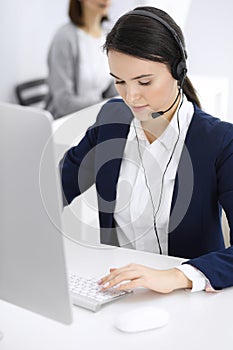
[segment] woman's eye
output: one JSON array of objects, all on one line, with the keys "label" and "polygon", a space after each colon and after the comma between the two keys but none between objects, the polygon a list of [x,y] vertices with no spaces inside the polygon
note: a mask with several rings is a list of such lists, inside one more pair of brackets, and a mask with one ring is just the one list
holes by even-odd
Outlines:
[{"label": "woman's eye", "polygon": [[[146,86],[151,85],[151,81],[145,82],[140,82],[139,80],[138,84],[142,86]],[[125,81],[115,81],[115,84],[121,84],[119,85],[125,84]]]},{"label": "woman's eye", "polygon": [[151,84],[151,81],[145,82],[140,82],[139,80],[139,85],[143,86],[147,86]]}]

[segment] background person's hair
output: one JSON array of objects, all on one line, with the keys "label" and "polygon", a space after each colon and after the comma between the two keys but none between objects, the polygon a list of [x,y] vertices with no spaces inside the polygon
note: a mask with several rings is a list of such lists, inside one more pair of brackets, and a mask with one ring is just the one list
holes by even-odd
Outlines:
[{"label": "background person's hair", "polygon": [[[85,25],[83,18],[82,3],[82,1],[76,0],[70,0],[68,13],[69,17],[73,24],[74,24],[81,27]],[[107,16],[103,16],[101,20],[101,22],[102,22],[109,19],[108,18]]]},{"label": "background person's hair", "polygon": [[[109,50],[113,50],[136,57],[148,60],[159,62],[166,64],[172,74],[171,67],[182,59],[181,49],[170,31],[161,23],[155,19],[139,15],[126,14],[121,16],[107,36],[104,47],[108,54]],[[162,10],[152,7],[138,7],[134,10],[142,10],[154,13],[156,15],[168,23],[168,25],[176,31],[185,49],[185,44],[183,34],[180,28],[168,14]],[[198,107],[201,107],[200,101],[192,84],[188,77],[186,75],[183,85],[183,90],[188,100],[196,103]]]}]

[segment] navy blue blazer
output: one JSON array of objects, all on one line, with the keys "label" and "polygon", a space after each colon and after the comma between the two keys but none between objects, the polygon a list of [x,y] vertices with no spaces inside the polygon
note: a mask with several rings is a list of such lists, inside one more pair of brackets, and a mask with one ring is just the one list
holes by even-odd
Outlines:
[{"label": "navy blue blazer", "polygon": [[[182,152],[176,176],[170,215],[168,251],[169,255],[191,259],[186,262],[193,265],[205,274],[215,289],[220,289],[233,285],[233,246],[225,249],[221,225],[221,209],[223,208],[226,213],[230,228],[231,246],[233,241],[233,125],[210,116],[194,105],[194,114],[185,141],[185,146]],[[131,121],[133,117],[131,111],[121,99],[113,99],[104,105],[98,115],[95,124],[87,130],[86,134],[79,144],[68,151],[61,162],[62,186],[67,203],[71,203],[74,198],[95,183],[98,199],[101,243],[119,246],[113,218],[116,196],[116,188],[124,149]]]}]

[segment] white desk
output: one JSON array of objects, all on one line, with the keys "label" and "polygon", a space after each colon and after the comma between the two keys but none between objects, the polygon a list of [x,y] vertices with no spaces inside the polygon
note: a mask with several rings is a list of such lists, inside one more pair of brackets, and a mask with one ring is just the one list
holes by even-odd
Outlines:
[{"label": "white desk", "polygon": [[[100,311],[96,313],[74,306],[74,323],[70,326],[63,325],[7,303],[0,301],[0,329],[4,332],[4,337],[0,344],[0,350],[75,350],[108,349],[115,350],[124,349],[147,350],[151,349],[166,350],[177,349],[182,350],[231,349],[233,341],[232,325],[233,303],[233,287],[212,295],[204,292],[192,293],[182,290],[166,295],[162,295],[143,289],[138,290],[133,294],[104,306]],[[140,263],[160,268],[167,268],[175,266],[181,260],[174,258],[154,255],[154,254],[112,247],[108,247],[104,249],[83,247],[66,239],[65,243],[68,265],[68,269],[76,271],[80,274],[99,277],[106,274],[109,267],[120,266],[132,262]],[[121,312],[132,309],[142,305],[157,305],[169,311],[171,316],[169,324],[163,328],[141,333],[131,334],[123,333],[114,328],[113,323],[116,316]]]}]

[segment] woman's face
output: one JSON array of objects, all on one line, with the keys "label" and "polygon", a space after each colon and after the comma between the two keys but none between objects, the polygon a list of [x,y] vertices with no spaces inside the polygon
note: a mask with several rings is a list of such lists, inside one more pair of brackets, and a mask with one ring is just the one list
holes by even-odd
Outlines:
[{"label": "woman's face", "polygon": [[177,81],[172,76],[168,68],[165,64],[137,58],[136,57],[127,55],[116,51],[110,50],[108,54],[110,73],[115,79],[116,88],[119,94],[130,108],[137,119],[141,121],[151,120],[151,113],[165,110],[169,108],[176,98],[178,90]]},{"label": "woman's face", "polygon": [[90,11],[96,12],[103,16],[108,14],[108,11],[111,4],[111,1],[109,0],[81,0],[82,3],[85,8]]}]

